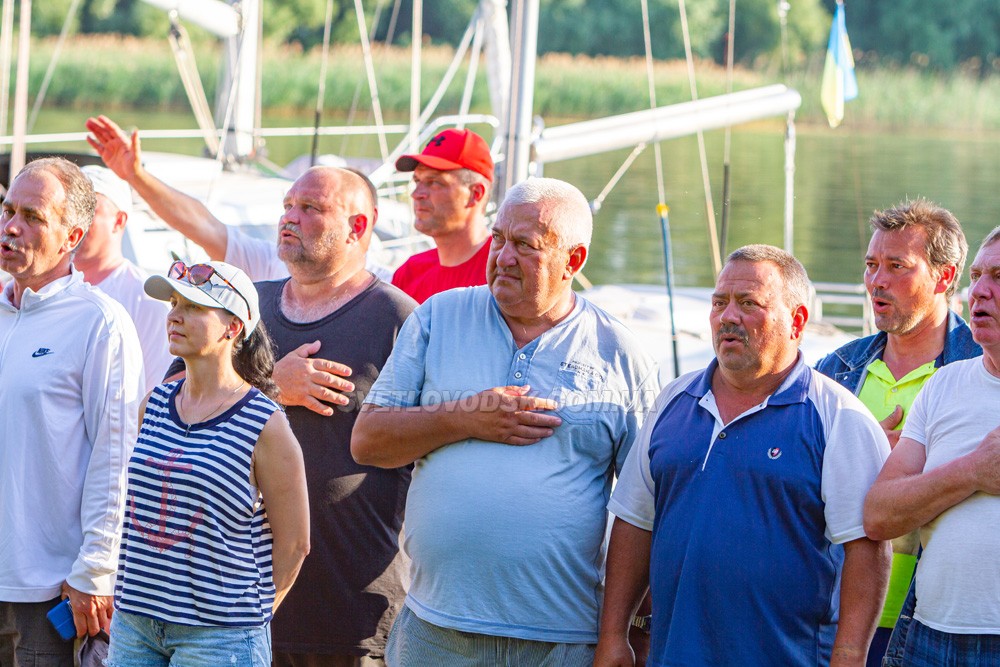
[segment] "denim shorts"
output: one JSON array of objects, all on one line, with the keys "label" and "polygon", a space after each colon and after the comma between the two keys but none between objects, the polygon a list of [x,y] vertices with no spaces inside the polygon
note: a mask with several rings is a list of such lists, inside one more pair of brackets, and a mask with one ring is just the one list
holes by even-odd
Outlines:
[{"label": "denim shorts", "polygon": [[397,616],[390,633],[386,649],[386,664],[390,667],[426,667],[435,665],[453,667],[478,667],[484,665],[510,667],[589,667],[593,664],[595,644],[552,643],[464,632],[440,627],[422,620],[404,605]]},{"label": "denim shorts", "polygon": [[116,610],[112,619],[107,667],[261,667],[269,667],[271,660],[271,645],[269,625],[246,628],[234,628],[214,626],[192,626],[159,621],[138,615]]}]

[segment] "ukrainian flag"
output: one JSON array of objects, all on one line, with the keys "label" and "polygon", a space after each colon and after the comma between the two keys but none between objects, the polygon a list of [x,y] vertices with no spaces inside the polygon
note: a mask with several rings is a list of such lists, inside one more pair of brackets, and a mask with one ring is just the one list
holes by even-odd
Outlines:
[{"label": "ukrainian flag", "polygon": [[858,97],[858,89],[854,71],[854,63],[850,44],[846,29],[843,1],[838,0],[831,28],[821,90],[821,102],[831,127],[836,128],[844,118],[844,102]]}]

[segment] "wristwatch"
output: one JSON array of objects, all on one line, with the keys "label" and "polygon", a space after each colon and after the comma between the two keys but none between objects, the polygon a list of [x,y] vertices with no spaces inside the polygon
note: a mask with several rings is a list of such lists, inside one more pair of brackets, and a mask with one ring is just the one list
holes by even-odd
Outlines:
[{"label": "wristwatch", "polygon": [[638,615],[633,617],[630,625],[648,634],[650,631],[651,619],[651,615]]}]

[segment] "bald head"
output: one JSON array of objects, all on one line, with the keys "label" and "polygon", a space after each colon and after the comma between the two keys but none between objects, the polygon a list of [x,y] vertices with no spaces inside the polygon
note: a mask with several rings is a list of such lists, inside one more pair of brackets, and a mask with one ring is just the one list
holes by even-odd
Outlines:
[{"label": "bald head", "polygon": [[278,242],[278,255],[292,271],[292,267],[313,272],[342,271],[347,263],[363,267],[377,213],[371,187],[363,175],[352,170],[326,166],[317,166],[309,169],[293,183],[284,200],[284,213],[281,219]]}]

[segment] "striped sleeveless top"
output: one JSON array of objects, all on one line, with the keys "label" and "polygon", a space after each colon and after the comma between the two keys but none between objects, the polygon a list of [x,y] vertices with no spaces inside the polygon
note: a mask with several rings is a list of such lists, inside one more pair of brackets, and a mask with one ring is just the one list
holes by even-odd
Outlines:
[{"label": "striped sleeveless top", "polygon": [[271,532],[259,490],[250,483],[251,457],[262,428],[278,406],[254,387],[227,411],[208,421],[188,426],[179,419],[175,402],[183,380],[155,387],[148,401],[137,442],[128,464],[127,501],[115,594],[115,608],[166,622],[200,626],[255,627],[270,621],[275,591],[272,579]]}]

